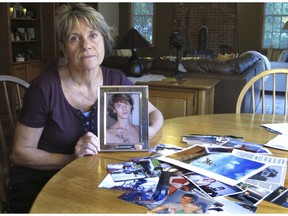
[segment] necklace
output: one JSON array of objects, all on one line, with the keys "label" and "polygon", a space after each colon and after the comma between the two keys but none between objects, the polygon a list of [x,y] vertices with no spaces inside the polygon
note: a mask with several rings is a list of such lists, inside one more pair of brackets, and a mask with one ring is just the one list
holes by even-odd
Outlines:
[{"label": "necklace", "polygon": [[73,78],[72,74],[69,68],[68,67],[69,75],[70,75],[72,80],[74,84],[77,88],[83,97],[88,100],[92,102],[96,101],[92,99],[91,99],[84,94],[81,90],[79,85],[77,84]]}]

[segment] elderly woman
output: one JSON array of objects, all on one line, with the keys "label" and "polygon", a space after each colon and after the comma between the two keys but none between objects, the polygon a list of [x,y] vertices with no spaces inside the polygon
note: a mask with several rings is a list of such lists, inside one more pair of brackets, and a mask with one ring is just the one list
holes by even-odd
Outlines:
[{"label": "elderly woman", "polygon": [[[56,26],[62,52],[67,61],[66,65],[42,74],[32,82],[30,88],[26,91],[23,108],[16,127],[12,157],[15,165],[12,170],[9,185],[8,212],[19,212],[24,213],[29,211],[32,203],[43,186],[57,171],[78,157],[98,154],[99,146],[97,135],[97,87],[103,85],[133,85],[120,70],[106,68],[101,66],[104,57],[110,53],[113,45],[110,29],[101,14],[91,7],[84,4],[63,4],[59,9],[56,18]],[[149,103],[148,111],[150,119],[149,126],[149,135],[150,139],[161,128],[163,121],[162,113]]]}]

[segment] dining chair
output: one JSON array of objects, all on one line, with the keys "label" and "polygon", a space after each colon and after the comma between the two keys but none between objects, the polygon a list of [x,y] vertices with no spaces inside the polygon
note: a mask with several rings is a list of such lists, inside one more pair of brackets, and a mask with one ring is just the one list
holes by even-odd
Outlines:
[{"label": "dining chair", "polygon": [[0,163],[1,161],[0,168],[0,199],[1,203],[0,204],[1,212],[3,212],[5,207],[7,191],[8,181],[10,172],[12,165],[11,155],[12,151],[12,144],[15,126],[18,114],[22,107],[23,103],[22,99],[25,91],[30,85],[29,83],[19,78],[13,76],[7,75],[0,75]]},{"label": "dining chair", "polygon": [[[268,109],[272,110],[270,114],[284,113],[286,116],[288,107],[287,108],[288,98],[288,69],[280,68],[278,69],[272,69],[264,71],[255,76],[249,81],[245,85],[239,95],[236,106],[236,113],[241,113],[241,109],[243,106],[243,99],[248,96],[251,97],[251,112],[256,114],[256,108],[258,113],[267,114]],[[285,82],[284,104],[280,106],[276,109],[276,105],[280,103],[277,99],[276,94],[277,84],[276,80],[276,76],[280,76],[278,75],[284,76],[280,79]],[[272,94],[271,104],[267,104],[268,91],[267,90],[268,85],[265,86],[265,80],[268,76],[272,76],[272,87],[269,88],[269,93]],[[260,100],[256,97],[255,93],[257,90],[260,95]],[[257,106],[261,106],[258,110]],[[257,83],[257,87],[255,87],[256,85]]]}]

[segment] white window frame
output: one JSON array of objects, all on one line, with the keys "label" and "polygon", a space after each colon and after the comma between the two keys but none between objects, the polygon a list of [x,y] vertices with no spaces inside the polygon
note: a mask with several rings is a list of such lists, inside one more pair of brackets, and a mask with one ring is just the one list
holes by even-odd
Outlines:
[{"label": "white window frame", "polygon": [[[262,48],[267,49],[269,48],[286,49],[288,48],[288,30],[283,28],[285,24],[288,20],[288,3],[286,2],[269,2],[265,3],[264,2],[263,13],[263,23],[262,44]],[[270,6],[273,10],[267,11]],[[280,8],[282,9],[278,10],[277,11],[277,7]]]}]

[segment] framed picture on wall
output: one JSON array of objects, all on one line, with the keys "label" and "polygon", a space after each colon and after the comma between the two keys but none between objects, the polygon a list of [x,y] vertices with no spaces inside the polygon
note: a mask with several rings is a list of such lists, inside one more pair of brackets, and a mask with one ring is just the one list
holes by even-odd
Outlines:
[{"label": "framed picture on wall", "polygon": [[100,145],[100,151],[147,151],[148,149],[148,86],[142,86],[100,86],[98,89],[98,134]]}]

